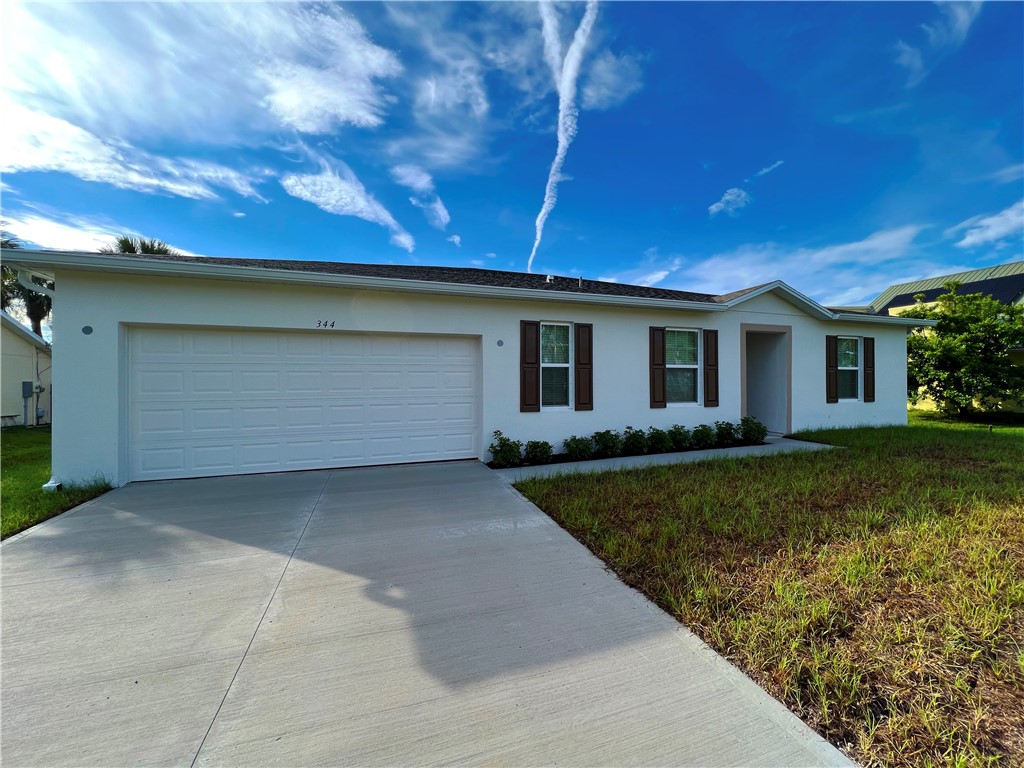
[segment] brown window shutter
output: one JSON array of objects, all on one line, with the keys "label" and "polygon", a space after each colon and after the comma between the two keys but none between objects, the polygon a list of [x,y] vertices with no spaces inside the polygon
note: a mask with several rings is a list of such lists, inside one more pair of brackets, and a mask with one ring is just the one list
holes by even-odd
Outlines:
[{"label": "brown window shutter", "polygon": [[574,404],[575,410],[586,411],[593,410],[593,325],[577,323],[574,327],[574,353],[575,359],[574,384]]},{"label": "brown window shutter", "polygon": [[875,402],[875,339],[872,337],[863,337],[863,352],[864,364],[863,373],[864,381],[863,385],[864,393],[864,402]]},{"label": "brown window shutter", "polygon": [[539,412],[541,407],[540,392],[540,321],[521,321],[520,362],[521,375],[520,396],[520,412]]},{"label": "brown window shutter", "polygon": [[704,388],[704,407],[719,407],[718,339],[718,331],[714,329],[703,329],[703,366]]},{"label": "brown window shutter", "polygon": [[838,403],[839,399],[838,390],[838,337],[833,335],[829,335],[825,336],[826,348],[826,403]]},{"label": "brown window shutter", "polygon": [[650,327],[650,408],[666,408],[665,339],[665,327]]}]

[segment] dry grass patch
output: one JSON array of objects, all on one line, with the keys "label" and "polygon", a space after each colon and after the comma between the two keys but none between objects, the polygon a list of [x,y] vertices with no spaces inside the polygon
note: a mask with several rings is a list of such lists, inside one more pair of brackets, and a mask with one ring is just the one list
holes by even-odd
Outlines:
[{"label": "dry grass patch", "polygon": [[869,766],[1024,766],[1024,427],[953,425],[916,420],[912,427],[821,431],[805,437],[842,446],[840,450],[522,481],[517,487],[634,586],[679,619],[851,757]]}]

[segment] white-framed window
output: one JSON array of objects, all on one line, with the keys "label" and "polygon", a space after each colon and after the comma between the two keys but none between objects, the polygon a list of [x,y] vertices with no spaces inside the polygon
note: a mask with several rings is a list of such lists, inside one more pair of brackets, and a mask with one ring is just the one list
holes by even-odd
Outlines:
[{"label": "white-framed window", "polygon": [[572,353],[570,339],[571,327],[569,323],[552,323],[542,322],[540,329],[541,367],[541,408],[568,408],[571,404],[571,361]]},{"label": "white-framed window", "polygon": [[838,400],[859,400],[861,392],[861,339],[857,337],[849,337],[839,336],[837,340]]},{"label": "white-framed window", "polygon": [[695,404],[699,402],[699,358],[700,354],[699,343],[699,331],[692,329],[675,329],[667,328],[665,332],[665,390],[667,403],[690,403]]}]

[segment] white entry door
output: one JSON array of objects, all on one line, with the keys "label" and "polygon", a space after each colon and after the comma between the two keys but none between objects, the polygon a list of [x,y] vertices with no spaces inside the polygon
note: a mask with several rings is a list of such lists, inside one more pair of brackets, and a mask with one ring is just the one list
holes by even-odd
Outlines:
[{"label": "white entry door", "polygon": [[480,340],[470,337],[336,332],[214,331],[177,328],[134,328],[129,333],[129,476],[132,481],[470,458],[476,458],[480,441]]}]

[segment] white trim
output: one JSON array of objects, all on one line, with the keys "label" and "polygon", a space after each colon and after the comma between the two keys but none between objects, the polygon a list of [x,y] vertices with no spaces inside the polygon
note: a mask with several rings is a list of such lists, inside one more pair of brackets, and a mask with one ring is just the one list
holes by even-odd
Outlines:
[{"label": "white trim", "polygon": [[[703,384],[701,372],[703,353],[703,334],[700,329],[683,327],[665,327],[665,368],[666,372],[665,391],[665,401],[667,407],[703,406]],[[667,333],[678,331],[695,333],[696,338],[697,360],[694,365],[669,364],[667,360]],[[696,397],[695,401],[686,401],[674,402],[668,400],[668,391],[667,372],[671,369],[695,369]]]},{"label": "white trim", "polygon": [[51,270],[104,271],[170,277],[192,277],[250,282],[310,284],[391,291],[428,293],[504,299],[519,299],[633,307],[692,310],[707,312],[726,311],[768,292],[776,293],[807,313],[820,319],[913,327],[934,326],[936,321],[831,311],[781,281],[775,281],[726,302],[707,302],[542,290],[531,288],[515,288],[393,278],[356,276],[258,267],[158,260],[112,255],[62,251],[36,251],[20,249],[15,253],[4,254],[10,265],[31,268],[35,274],[55,279],[55,272],[41,272],[40,267]]},{"label": "white trim", "polygon": [[[863,380],[864,376],[863,355],[863,337],[846,335],[837,335],[837,395],[839,386],[839,378],[838,374],[844,371],[857,371],[857,396],[853,398],[847,397],[838,397],[838,402],[858,402],[863,400]],[[852,367],[839,365],[839,358],[838,341],[844,339],[857,341],[857,367]]]},{"label": "white trim", "polygon": [[[541,376],[541,385],[538,392],[541,397],[541,411],[571,411],[576,404],[572,401],[572,362],[575,350],[572,343],[572,324],[566,321],[541,321],[541,329],[540,360],[539,365]],[[568,362],[544,362],[544,326],[562,326],[568,329],[568,335],[565,342],[569,352]],[[564,406],[544,406],[544,368],[564,368],[569,372],[565,378],[566,388],[565,392],[566,400]]]}]

